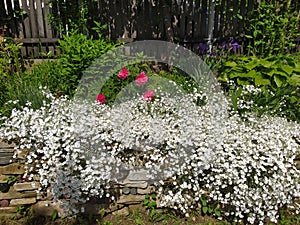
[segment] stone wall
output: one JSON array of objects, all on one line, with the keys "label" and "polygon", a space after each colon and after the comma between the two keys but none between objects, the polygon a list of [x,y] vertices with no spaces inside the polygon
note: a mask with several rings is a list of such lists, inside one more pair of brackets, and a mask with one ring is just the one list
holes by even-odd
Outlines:
[{"label": "stone wall", "polygon": [[[57,210],[61,217],[65,212],[60,208],[60,204],[52,201],[53,197],[50,189],[43,191],[37,191],[41,186],[39,182],[39,177],[35,175],[31,181],[25,178],[22,178],[25,171],[24,167],[25,157],[26,153],[19,155],[15,158],[13,158],[15,144],[6,142],[0,140],[0,214],[15,214],[20,206],[28,206],[36,215],[51,216],[54,210]],[[134,172],[128,174],[126,178],[122,183],[115,185],[114,193],[118,199],[114,202],[110,202],[109,199],[93,199],[85,205],[86,212],[97,214],[104,209],[106,212],[114,214],[125,215],[129,214],[129,207],[133,205],[140,204],[145,198],[145,194],[150,194],[154,192],[153,186],[149,185],[145,179],[145,171]],[[6,179],[11,176],[20,178],[12,185],[8,187]],[[296,167],[300,170],[300,154],[295,158]]]},{"label": "stone wall", "polygon": [[[50,189],[42,191],[38,190],[41,186],[38,176],[34,176],[32,181],[26,178],[22,178],[25,172],[24,166],[26,154],[26,149],[24,153],[13,159],[15,144],[0,140],[0,214],[13,214],[15,215],[20,207],[25,206],[33,210],[36,215],[51,216],[54,210],[57,210],[61,217],[65,212],[60,208],[60,204],[52,201],[53,197]],[[85,204],[85,210],[96,214],[103,210],[109,213],[125,215],[129,214],[129,206],[139,204],[145,199],[145,195],[153,193],[154,189],[153,186],[149,185],[145,179],[145,173],[142,171],[134,173],[129,173],[122,183],[115,185],[114,192],[117,197],[116,201],[110,203],[109,199],[92,199],[89,203]],[[9,177],[14,178],[18,177],[18,180],[12,185],[7,185],[7,180]]]}]

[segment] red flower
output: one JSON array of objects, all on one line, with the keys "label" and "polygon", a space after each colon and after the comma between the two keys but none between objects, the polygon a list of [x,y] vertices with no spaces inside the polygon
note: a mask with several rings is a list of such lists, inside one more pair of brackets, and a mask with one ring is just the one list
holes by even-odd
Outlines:
[{"label": "red flower", "polygon": [[106,99],[105,95],[101,94],[98,94],[96,98],[96,102],[101,104],[105,103]]},{"label": "red flower", "polygon": [[129,75],[129,71],[124,67],[123,67],[121,72],[119,72],[118,77],[119,78],[123,80],[127,78]]},{"label": "red flower", "polygon": [[154,98],[155,94],[154,90],[149,90],[145,92],[144,91],[143,98],[149,101],[152,101]]},{"label": "red flower", "polygon": [[148,80],[148,76],[143,72],[141,72],[139,76],[136,77],[136,85],[141,86],[145,85],[146,84]]}]

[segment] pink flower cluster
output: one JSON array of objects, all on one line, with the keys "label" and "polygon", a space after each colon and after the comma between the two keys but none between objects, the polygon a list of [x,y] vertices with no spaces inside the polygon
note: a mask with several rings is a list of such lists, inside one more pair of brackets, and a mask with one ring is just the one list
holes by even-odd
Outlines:
[{"label": "pink flower cluster", "polygon": [[[142,72],[136,77],[135,82],[137,86],[142,86],[146,85],[148,81],[148,77],[145,72]],[[148,90],[143,94],[143,98],[148,101],[152,101],[154,98],[155,94],[154,90]],[[125,80],[129,75],[129,70],[127,70],[124,66],[118,74],[118,78],[122,80]],[[105,103],[106,99],[105,95],[101,94],[98,94],[96,98],[96,102],[101,104]]]}]

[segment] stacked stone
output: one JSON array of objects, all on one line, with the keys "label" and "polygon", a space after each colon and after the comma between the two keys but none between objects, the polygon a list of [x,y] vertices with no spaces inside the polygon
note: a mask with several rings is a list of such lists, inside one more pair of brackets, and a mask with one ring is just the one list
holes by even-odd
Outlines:
[{"label": "stacked stone", "polygon": [[[24,167],[24,158],[21,154],[15,159],[13,159],[15,143],[4,142],[0,140],[0,202],[0,214],[12,214],[16,213],[18,207],[23,206],[31,205],[37,202],[37,190],[40,186],[39,182],[35,181],[31,181],[29,182],[21,178],[25,172]],[[7,181],[10,177],[20,178],[19,180],[13,184],[9,185]]]}]

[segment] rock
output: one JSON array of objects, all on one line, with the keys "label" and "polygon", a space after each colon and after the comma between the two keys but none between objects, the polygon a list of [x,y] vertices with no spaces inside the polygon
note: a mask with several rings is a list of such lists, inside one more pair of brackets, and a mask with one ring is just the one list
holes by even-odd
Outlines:
[{"label": "rock", "polygon": [[1,200],[0,203],[0,207],[8,207],[9,205],[9,201],[7,200]]},{"label": "rock", "polygon": [[16,144],[12,142],[8,142],[6,141],[0,140],[0,149],[14,149],[15,146],[16,148]]},{"label": "rock", "polygon": [[112,215],[117,216],[128,216],[130,213],[128,207],[125,207],[121,209],[116,211],[112,212]]},{"label": "rock", "polygon": [[33,182],[17,183],[14,184],[13,187],[16,191],[23,191],[36,190],[40,187],[40,183],[33,181]]},{"label": "rock", "polygon": [[25,173],[24,165],[22,165],[17,163],[13,163],[5,166],[1,166],[0,169],[0,174],[7,175],[21,175]]},{"label": "rock", "polygon": [[16,213],[17,210],[16,209],[18,208],[14,207],[0,207],[0,214],[2,215],[3,214],[7,214]]},{"label": "rock", "polygon": [[141,195],[133,195],[129,194],[131,195],[125,195],[119,196],[121,197],[117,200],[117,204],[138,204],[142,202],[145,198],[145,196]]},{"label": "rock", "polygon": [[149,174],[147,170],[140,169],[142,170],[134,171],[130,171],[130,172],[126,179],[130,181],[146,181],[150,179],[147,178],[147,174]]},{"label": "rock", "polygon": [[130,188],[129,187],[125,187],[122,189],[122,193],[126,195],[130,194]]},{"label": "rock", "polygon": [[36,198],[32,197],[33,198],[26,198],[16,199],[12,199],[10,202],[10,206],[14,206],[27,205],[36,203]]},{"label": "rock", "polygon": [[133,187],[134,188],[130,188],[130,194],[135,195],[137,194],[137,188]]},{"label": "rock", "polygon": [[40,201],[30,207],[35,215],[40,216],[52,216],[52,215],[55,209],[56,210],[58,211],[58,215],[59,217],[63,217],[65,214],[63,209],[61,208],[60,207],[60,203],[56,203],[49,201]]},{"label": "rock", "polygon": [[16,199],[25,198],[36,197],[37,195],[36,191],[28,191],[24,192],[20,193],[22,192],[17,192],[17,191],[13,189],[15,188],[10,188],[9,192],[5,193],[1,193],[0,191],[0,199]]},{"label": "rock", "polygon": [[145,189],[137,188],[137,194],[143,195],[148,194],[154,193],[155,192],[155,188],[153,186],[149,186]]}]

